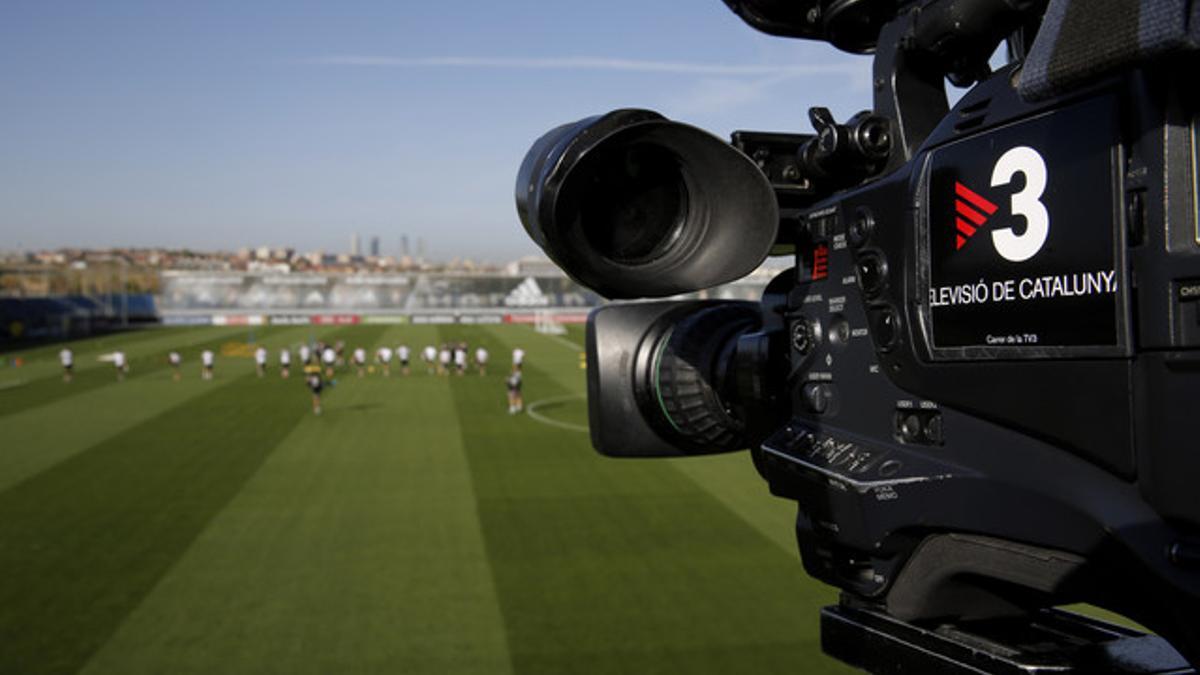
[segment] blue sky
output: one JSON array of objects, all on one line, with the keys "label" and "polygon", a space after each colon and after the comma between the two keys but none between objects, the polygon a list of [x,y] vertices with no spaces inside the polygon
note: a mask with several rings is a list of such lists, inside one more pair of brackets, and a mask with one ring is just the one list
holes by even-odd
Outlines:
[{"label": "blue sky", "polygon": [[397,253],[401,235],[424,239],[432,257],[464,256],[497,261],[534,251],[517,222],[511,194],[518,165],[533,139],[555,125],[619,107],[645,107],[725,136],[735,128],[808,132],[807,107],[825,104],[840,118],[870,106],[869,59],[843,54],[826,45],[759,35],[717,0],[641,2],[523,1],[388,2],[220,1],[79,2],[4,0],[0,13],[0,249],[65,246],[191,246],[209,249],[264,245],[345,251],[352,232],[380,236],[384,253]]}]

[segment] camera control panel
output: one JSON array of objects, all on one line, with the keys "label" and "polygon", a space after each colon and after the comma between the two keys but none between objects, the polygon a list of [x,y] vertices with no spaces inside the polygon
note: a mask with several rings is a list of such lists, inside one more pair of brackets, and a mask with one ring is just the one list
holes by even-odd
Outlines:
[{"label": "camera control panel", "polygon": [[[835,207],[811,213],[798,225],[795,290],[788,315],[795,410],[802,410],[822,425],[860,427],[867,422],[873,430],[904,444],[940,446],[944,440],[942,411],[936,403],[913,397],[888,384],[876,354],[890,352],[901,344],[903,337],[901,313],[882,296],[888,285],[889,260],[883,251],[872,245],[877,221],[869,208],[856,208],[846,220]],[[846,400],[842,392],[855,391],[854,400]]]}]

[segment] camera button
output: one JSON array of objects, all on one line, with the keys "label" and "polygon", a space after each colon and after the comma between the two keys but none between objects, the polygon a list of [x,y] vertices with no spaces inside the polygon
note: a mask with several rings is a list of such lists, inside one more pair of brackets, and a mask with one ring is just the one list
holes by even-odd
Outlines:
[{"label": "camera button", "polygon": [[899,423],[899,434],[904,441],[911,442],[918,442],[921,438],[923,434],[923,426],[920,418],[916,413],[911,413],[904,416]]},{"label": "camera button", "polygon": [[854,218],[849,223],[847,229],[847,237],[850,243],[853,247],[858,248],[864,245],[870,240],[875,228],[875,222],[870,210],[865,207],[861,207],[857,211]]},{"label": "camera button", "polygon": [[879,350],[883,352],[891,351],[898,344],[900,337],[900,322],[899,317],[895,310],[889,307],[871,310],[871,328]]},{"label": "camera button", "polygon": [[932,413],[926,421],[924,433],[926,442],[940,446],[943,442],[943,423],[940,413]]},{"label": "camera button", "polygon": [[877,472],[880,477],[886,478],[890,478],[896,475],[903,468],[903,463],[897,460],[887,460],[880,464]]},{"label": "camera button", "polygon": [[863,292],[869,298],[877,297],[883,288],[886,276],[886,265],[881,255],[870,253],[862,255],[859,259],[857,267],[858,279]]},{"label": "camera button", "polygon": [[828,331],[828,340],[831,345],[837,348],[844,348],[850,340],[851,334],[851,328],[848,321],[840,315],[836,315],[831,318],[831,322]]},{"label": "camera button", "polygon": [[1175,542],[1168,547],[1168,558],[1172,564],[1180,567],[1196,569],[1200,569],[1200,545],[1189,542]]},{"label": "camera button", "polygon": [[816,320],[803,316],[795,317],[791,330],[791,346],[800,356],[805,356],[813,350],[820,342],[820,324]]}]

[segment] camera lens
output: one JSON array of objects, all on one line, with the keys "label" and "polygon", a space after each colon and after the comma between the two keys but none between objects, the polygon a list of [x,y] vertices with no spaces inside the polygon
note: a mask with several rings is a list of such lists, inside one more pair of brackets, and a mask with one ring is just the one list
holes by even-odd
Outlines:
[{"label": "camera lens", "polygon": [[[677,456],[717,453],[743,449],[763,431],[776,429],[773,416],[768,423],[762,398],[745,385],[745,377],[756,377],[759,360],[743,349],[762,327],[762,308],[755,302],[720,300],[615,303],[601,306],[589,314],[586,340],[589,422],[593,445],[603,454],[622,457]],[[756,342],[753,348],[766,350],[768,345]]]},{"label": "camera lens", "polygon": [[595,159],[593,183],[580,200],[580,224],[585,238],[597,253],[617,263],[628,264],[644,263],[661,257],[680,236],[687,215],[688,197],[685,178],[676,156],[662,147],[640,144],[618,148]]},{"label": "camera lens", "polygon": [[517,210],[523,225],[537,244],[574,279],[608,297],[662,297],[699,290],[742,277],[759,265],[771,251],[778,230],[779,214],[775,193],[764,172],[747,156],[724,141],[698,129],[666,119],[652,111],[624,109],[558,127],[537,140],[521,164],[515,192]]},{"label": "camera lens", "polygon": [[735,412],[731,366],[738,336],[757,327],[760,321],[759,311],[752,304],[735,302],[718,302],[686,305],[664,316],[643,335],[635,369],[641,373],[632,391],[647,421],[663,438],[694,453],[728,451],[742,448],[745,444],[744,425]]}]

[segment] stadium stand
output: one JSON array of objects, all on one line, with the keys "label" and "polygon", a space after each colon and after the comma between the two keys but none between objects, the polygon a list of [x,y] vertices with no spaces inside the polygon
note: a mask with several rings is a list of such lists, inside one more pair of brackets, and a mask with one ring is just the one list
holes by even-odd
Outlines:
[{"label": "stadium stand", "polygon": [[154,297],[149,294],[115,294],[99,297],[74,295],[27,298],[0,298],[0,342],[8,345],[22,343],[76,338],[120,329],[130,326],[158,321],[159,315]]}]

